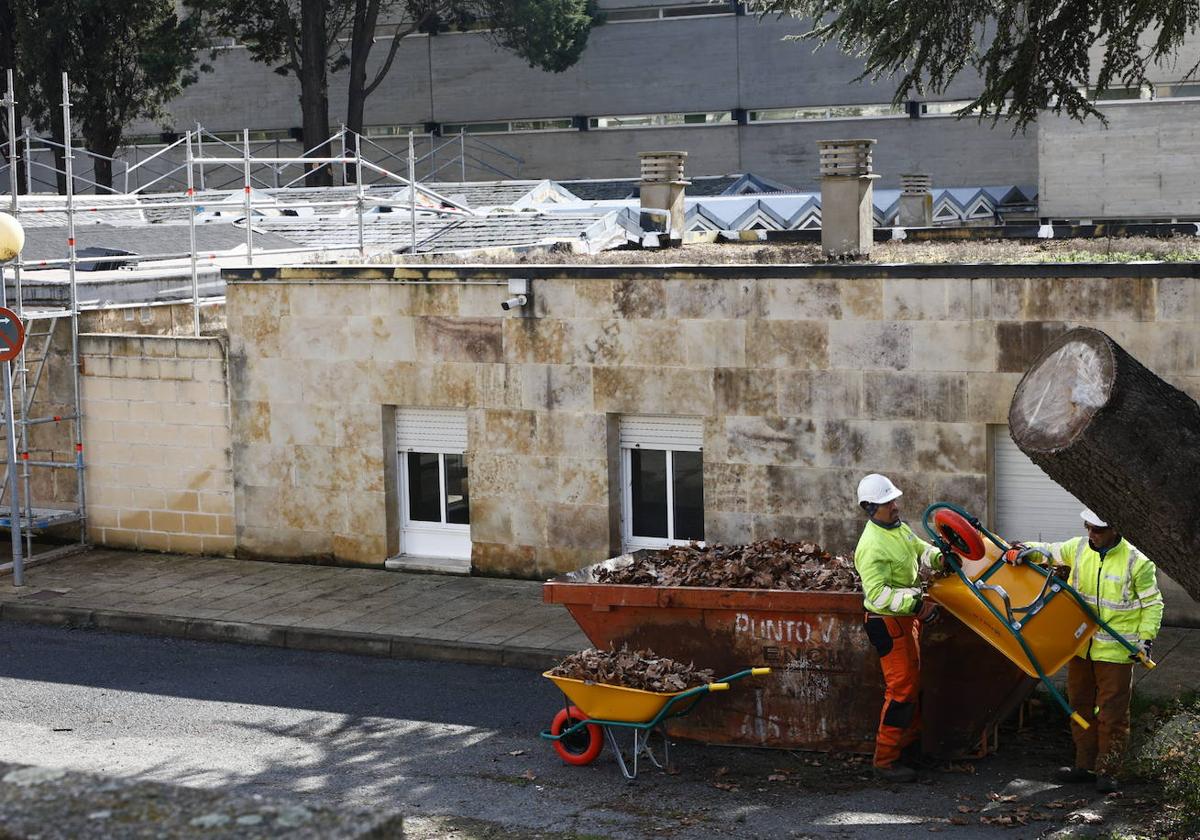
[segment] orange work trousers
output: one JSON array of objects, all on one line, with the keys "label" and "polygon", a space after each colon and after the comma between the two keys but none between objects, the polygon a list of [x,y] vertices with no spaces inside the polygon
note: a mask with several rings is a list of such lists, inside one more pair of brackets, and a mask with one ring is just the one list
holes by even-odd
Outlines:
[{"label": "orange work trousers", "polygon": [[915,616],[892,617],[867,613],[864,624],[868,637],[878,653],[885,683],[885,697],[880,717],[873,763],[877,767],[890,767],[896,763],[904,749],[916,741],[920,734],[921,725],[919,707],[920,671],[919,637],[920,623]]},{"label": "orange work trousers", "polygon": [[1069,702],[1090,725],[1086,730],[1072,721],[1071,730],[1075,746],[1075,767],[1095,771],[1099,776],[1118,776],[1130,734],[1130,707],[1133,664],[1095,661],[1076,656],[1069,661],[1067,687]]}]

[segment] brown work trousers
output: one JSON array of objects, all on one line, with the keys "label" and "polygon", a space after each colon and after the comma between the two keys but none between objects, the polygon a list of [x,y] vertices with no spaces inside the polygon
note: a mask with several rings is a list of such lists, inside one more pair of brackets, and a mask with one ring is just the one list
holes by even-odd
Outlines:
[{"label": "brown work trousers", "polygon": [[1094,771],[1099,775],[1116,776],[1119,772],[1129,738],[1130,726],[1130,706],[1133,664],[1096,661],[1077,657],[1070,659],[1067,684],[1068,698],[1074,710],[1090,724],[1087,730],[1072,722],[1071,729],[1076,751],[1075,767]]}]

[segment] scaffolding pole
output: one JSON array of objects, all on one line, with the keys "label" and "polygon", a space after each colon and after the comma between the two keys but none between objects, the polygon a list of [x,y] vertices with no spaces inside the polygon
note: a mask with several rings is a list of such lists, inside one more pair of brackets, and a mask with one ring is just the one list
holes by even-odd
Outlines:
[{"label": "scaffolding pole", "polygon": [[411,243],[410,253],[415,254],[417,245],[416,206],[415,161],[414,138],[413,133],[410,129],[408,136],[408,173],[410,209]]},{"label": "scaffolding pole", "polygon": [[243,166],[244,188],[244,203],[247,251],[247,261],[249,265],[253,265],[253,233],[251,215],[251,195],[250,150],[249,131],[246,127],[243,131]]},{"label": "scaffolding pole", "polygon": [[[15,86],[13,70],[7,70],[6,96],[9,144],[10,174],[9,183],[12,215],[18,219],[19,205],[15,160],[17,145],[15,136],[16,132]],[[24,418],[29,409],[28,366],[26,350],[24,344],[16,361],[17,379],[19,394],[20,416]],[[13,270],[15,298],[14,310],[20,320],[24,321],[22,282],[22,255],[18,254],[14,257]],[[27,514],[32,523],[32,484],[31,467],[26,459],[22,464],[21,486]],[[27,423],[20,423],[20,439],[18,443],[21,452],[29,452],[29,429]],[[33,552],[33,535],[32,528],[25,530],[26,547],[25,556],[31,556]],[[26,131],[26,153],[29,154],[28,135]],[[16,471],[15,462],[10,462],[10,471]],[[14,540],[18,538],[19,531],[13,533]]]},{"label": "scaffolding pole", "polygon": [[187,136],[186,155],[187,159],[187,189],[189,220],[190,273],[192,290],[193,335],[200,337],[199,284],[196,245],[196,226],[193,147],[192,142],[192,132],[188,131]]},{"label": "scaffolding pole", "polygon": [[64,71],[62,75],[66,183],[67,191],[66,197],[68,228],[68,252],[70,263],[68,267],[71,346],[71,375],[76,419],[71,422],[73,426],[77,484],[77,503],[80,526],[80,543],[86,542],[86,505],[83,456],[82,415],[80,392],[79,335],[78,324],[77,252],[75,235],[72,126],[68,74]]},{"label": "scaffolding pole", "polygon": [[[356,177],[357,195],[357,226],[358,240],[360,259],[366,259],[364,222],[364,202],[365,197],[362,179],[362,170],[360,165],[356,163],[354,169]],[[361,137],[355,132],[355,148],[354,152],[356,161],[361,160]]]}]

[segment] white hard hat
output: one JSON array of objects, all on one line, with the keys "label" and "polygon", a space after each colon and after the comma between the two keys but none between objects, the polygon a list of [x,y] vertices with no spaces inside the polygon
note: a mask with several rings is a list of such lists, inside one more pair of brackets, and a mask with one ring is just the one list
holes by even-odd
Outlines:
[{"label": "white hard hat", "polygon": [[1081,519],[1088,524],[1098,528],[1104,528],[1108,527],[1108,523],[1098,517],[1098,515],[1090,509],[1084,509],[1080,514]]},{"label": "white hard hat", "polygon": [[860,503],[865,502],[875,504],[885,504],[894,500],[902,495],[902,491],[894,485],[890,479],[880,474],[869,474],[859,482],[857,490],[858,499]]}]

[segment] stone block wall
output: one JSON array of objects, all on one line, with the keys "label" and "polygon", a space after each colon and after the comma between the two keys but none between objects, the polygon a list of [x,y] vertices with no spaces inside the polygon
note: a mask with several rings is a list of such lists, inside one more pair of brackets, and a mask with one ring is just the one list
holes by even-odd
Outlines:
[{"label": "stone block wall", "polygon": [[[1150,276],[1139,268],[1066,266],[904,267],[723,266],[681,269],[607,266],[433,268],[368,267],[227,271],[238,548],[248,554],[380,565],[397,544],[386,421],[391,406],[456,407],[467,410],[473,568],[480,573],[543,577],[596,561],[620,551],[615,419],[626,413],[704,417],[705,533],[710,540],[738,542],[767,537],[817,539],[834,551],[850,551],[862,526],[853,491],[864,472],[886,471],[906,492],[902,503],[913,518],[932,500],[949,499],[981,512],[989,505],[989,425],[1006,423],[1009,400],[1023,370],[1051,338],[1080,323],[1105,329],[1143,361],[1195,397],[1200,391],[1199,283],[1188,276]],[[507,315],[499,307],[507,277],[531,277],[530,311]]]},{"label": "stone block wall", "polygon": [[89,540],[98,545],[198,554],[231,555],[235,549],[229,404],[224,346],[219,338],[85,334],[80,336],[82,398],[85,415],[84,429]]}]

